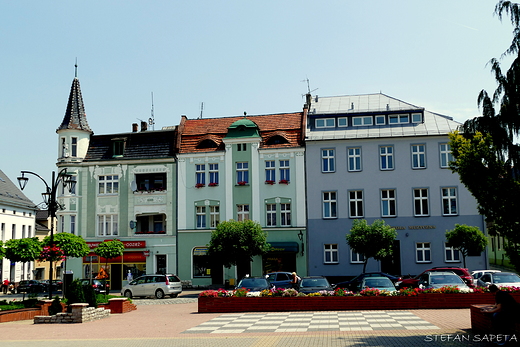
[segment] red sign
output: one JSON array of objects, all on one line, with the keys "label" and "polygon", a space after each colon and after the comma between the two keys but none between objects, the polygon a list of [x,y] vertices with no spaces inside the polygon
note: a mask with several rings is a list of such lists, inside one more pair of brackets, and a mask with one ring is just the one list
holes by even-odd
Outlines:
[{"label": "red sign", "polygon": [[[144,254],[143,253],[145,252],[137,251],[134,251],[130,252],[124,252],[122,257],[120,256],[116,258],[108,259],[108,263],[131,263],[146,262],[146,258]],[[102,257],[97,257],[99,258],[99,262],[103,264],[107,262],[107,259],[106,259]],[[86,263],[90,262],[90,259],[87,259],[87,257],[83,257],[83,262]],[[89,256],[91,256],[95,255],[94,253],[90,253]]]},{"label": "red sign", "polygon": [[[146,241],[121,241],[126,249],[135,248],[145,248],[146,246]],[[86,242],[90,249],[94,249],[94,248],[98,247],[101,242],[102,241],[97,241],[99,242]],[[104,240],[107,241],[112,241],[110,240]]]}]

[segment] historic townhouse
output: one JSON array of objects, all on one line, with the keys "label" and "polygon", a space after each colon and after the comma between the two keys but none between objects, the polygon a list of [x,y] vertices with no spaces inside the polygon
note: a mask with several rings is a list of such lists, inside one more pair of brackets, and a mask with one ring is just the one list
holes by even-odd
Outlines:
[{"label": "historic townhouse", "polygon": [[[306,258],[306,233],[304,155],[302,136],[303,113],[282,114],[190,120],[183,116],[179,127],[178,144],[178,218],[179,274],[183,280],[191,280],[194,285],[222,284],[227,281],[232,284],[246,274],[258,276],[271,271],[297,271],[303,274],[307,273]],[[251,264],[247,259],[231,269],[213,266],[207,259],[206,252],[211,232],[220,222],[233,219],[238,221],[249,219],[259,222],[268,233],[268,241],[273,249],[263,257],[256,257]]]},{"label": "historic townhouse", "polygon": [[[316,97],[308,99],[309,108],[306,135],[306,160],[309,250],[309,271],[311,275],[349,276],[361,273],[364,259],[349,248],[345,238],[354,220],[364,218],[370,223],[377,219],[381,219],[398,230],[394,257],[381,262],[370,259],[366,271],[383,271],[396,274],[417,274],[433,266],[462,266],[462,258],[459,253],[446,245],[445,232],[454,228],[456,223],[477,226],[484,231],[483,217],[478,213],[475,200],[448,167],[451,156],[447,135],[460,125],[449,117],[434,113],[383,94],[331,97]],[[467,257],[468,268],[486,268],[486,254]]]},{"label": "historic townhouse", "polygon": [[[15,184],[0,170],[0,233],[1,241],[5,242],[11,239],[19,239],[35,236],[35,220],[37,208],[32,201],[27,198]],[[1,281],[7,279],[12,282],[18,282],[23,279],[33,279],[34,262],[29,262],[25,264],[12,262],[8,259],[4,258],[0,260],[0,275]]]},{"label": "historic townhouse", "polygon": [[[132,125],[131,132],[105,135],[94,135],[87,122],[79,81],[76,77],[72,84],[66,113],[57,131],[59,143],[58,170],[66,169],[77,177],[76,189],[70,194],[66,189],[60,193],[59,201],[64,209],[58,213],[57,231],[74,233],[83,237],[92,249],[105,240],[119,239],[126,245],[123,257],[109,260],[109,272],[112,289],[119,289],[126,280],[129,271],[134,277],[146,273],[177,273],[176,232],[176,175],[175,150],[176,130],[148,131],[146,123]],[[83,259],[70,259],[66,267],[72,269],[75,278],[85,278],[98,273],[105,264],[105,259],[100,259],[92,253]]]}]

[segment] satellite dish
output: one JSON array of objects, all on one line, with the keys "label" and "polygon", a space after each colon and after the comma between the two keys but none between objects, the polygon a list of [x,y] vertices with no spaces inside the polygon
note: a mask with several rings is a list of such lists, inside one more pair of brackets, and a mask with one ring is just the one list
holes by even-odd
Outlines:
[{"label": "satellite dish", "polygon": [[131,190],[133,191],[137,191],[137,185],[135,181],[132,181],[131,184]]}]

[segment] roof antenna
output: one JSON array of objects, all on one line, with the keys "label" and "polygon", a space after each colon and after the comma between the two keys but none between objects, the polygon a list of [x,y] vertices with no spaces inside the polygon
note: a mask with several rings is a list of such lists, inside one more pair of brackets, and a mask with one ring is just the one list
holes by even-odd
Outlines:
[{"label": "roof antenna", "polygon": [[[318,88],[311,90],[310,89],[310,83],[308,78],[305,78],[307,79],[300,81],[302,82],[306,82],[307,84],[307,86],[308,90],[307,95],[309,95],[313,92],[319,89],[320,88]],[[302,94],[302,97],[306,95],[307,94]]]},{"label": "roof antenna", "polygon": [[153,96],[153,92],[151,92],[151,103],[152,101],[151,108],[151,116],[148,121],[148,123],[152,128],[152,132],[154,129],[155,122],[154,117],[154,107]]},{"label": "roof antenna", "polygon": [[77,62],[77,58],[76,56],[75,65],[75,78],[77,78],[77,70],[78,66]]},{"label": "roof antenna", "polygon": [[199,119],[202,119],[203,117],[204,102],[201,102],[201,106],[200,115]]}]

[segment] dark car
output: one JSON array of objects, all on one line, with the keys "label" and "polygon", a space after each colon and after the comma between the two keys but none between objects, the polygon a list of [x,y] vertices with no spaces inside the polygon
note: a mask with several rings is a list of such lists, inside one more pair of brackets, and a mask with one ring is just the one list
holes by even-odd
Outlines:
[{"label": "dark car", "polygon": [[290,272],[274,272],[266,274],[266,276],[267,280],[277,288],[292,288],[292,283],[291,285],[292,277],[292,273]]},{"label": "dark car", "polygon": [[454,273],[460,277],[468,287],[472,288],[474,287],[474,283],[472,275],[469,272],[467,268],[453,267],[434,267],[425,271],[424,271],[416,277],[404,279],[398,282],[397,285],[398,289],[407,287],[412,288],[417,288],[422,275],[428,272],[443,272],[450,271]]},{"label": "dark car", "polygon": [[314,293],[322,291],[331,291],[333,290],[331,286],[326,278],[321,276],[310,276],[308,277],[303,277],[300,282],[298,286],[298,291],[305,294]]},{"label": "dark car", "polygon": [[41,293],[45,292],[46,287],[40,282],[36,280],[21,280],[18,285],[16,289],[17,293]]},{"label": "dark car", "polygon": [[354,292],[359,291],[362,281],[367,277],[386,277],[390,279],[394,284],[400,281],[401,279],[400,277],[392,275],[387,273],[381,272],[367,272],[359,275],[355,277],[351,280],[338,283],[334,285],[334,289],[339,288],[347,289]]},{"label": "dark car", "polygon": [[[52,283],[52,291],[58,291],[62,290],[63,282],[60,280],[53,280]],[[46,292],[48,291],[49,281],[50,280],[40,280],[40,282],[44,287]]]},{"label": "dark car", "polygon": [[240,288],[244,288],[249,290],[250,291],[260,291],[272,288],[273,286],[266,278],[262,277],[245,277],[241,279],[236,287],[236,289]]},{"label": "dark car", "polygon": [[110,287],[108,283],[107,284],[105,280],[95,279],[89,280],[91,279],[82,279],[81,282],[83,286],[87,286],[92,285],[93,288],[96,294],[104,294]]}]

